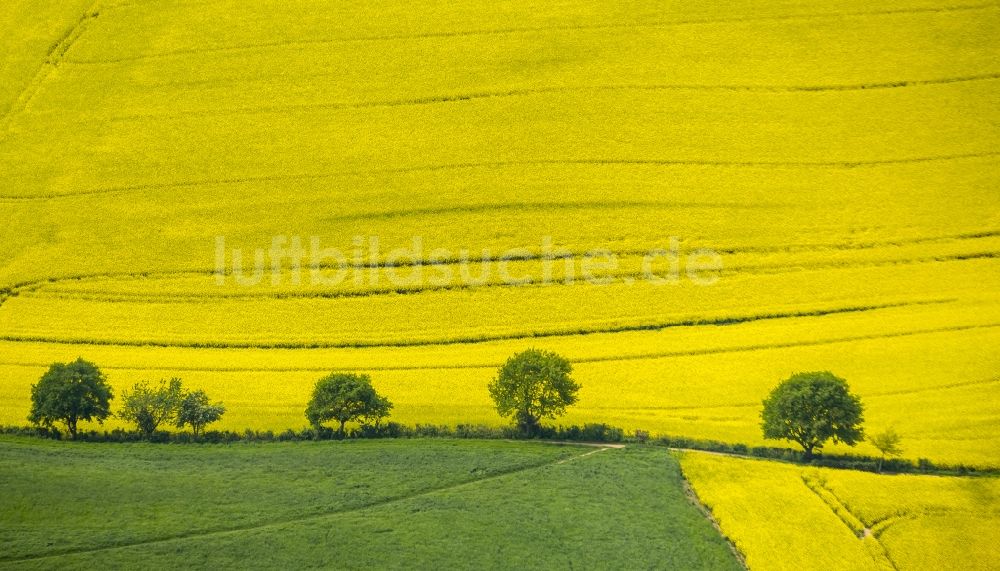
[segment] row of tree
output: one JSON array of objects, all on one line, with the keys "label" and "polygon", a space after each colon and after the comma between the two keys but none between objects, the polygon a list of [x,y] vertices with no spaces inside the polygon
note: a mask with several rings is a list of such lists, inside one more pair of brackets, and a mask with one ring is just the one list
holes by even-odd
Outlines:
[{"label": "row of tree", "polygon": [[[565,412],[566,408],[576,402],[580,385],[570,377],[572,367],[568,360],[552,352],[531,349],[512,356],[500,369],[488,388],[499,416],[510,418],[526,436],[536,434],[543,419],[554,419]],[[393,405],[387,398],[377,393],[368,375],[340,372],[325,377],[317,382],[304,415],[317,430],[330,420],[338,423],[338,434],[343,436],[347,422],[355,422],[365,426],[375,426],[388,415]]]},{"label": "row of tree", "polygon": [[[829,441],[853,446],[864,440],[863,419],[864,408],[859,396],[851,393],[846,380],[824,371],[795,374],[778,385],[763,402],[761,427],[765,439],[784,439],[800,444],[808,460]],[[510,357],[501,367],[488,388],[498,414],[509,419],[527,436],[537,435],[543,419],[555,419],[577,402],[580,385],[571,378],[572,366],[568,360],[553,352],[530,349]],[[64,422],[71,437],[76,438],[78,421],[102,421],[108,417],[113,394],[103,375],[93,363],[80,359],[66,364],[54,364],[32,388],[32,409],[28,420],[50,428],[56,422]],[[203,390],[185,391],[180,379],[175,378],[155,386],[141,381],[123,395],[123,405],[118,417],[134,424],[148,438],[162,425],[172,423],[179,428],[190,426],[195,436],[199,436],[207,425],[220,419],[226,409],[221,403],[212,403]],[[376,391],[368,375],[337,371],[317,381],[305,412],[306,419],[318,430],[331,421],[337,424],[337,434],[343,437],[348,423],[377,427],[389,415],[393,405],[390,400]],[[882,452],[882,458],[901,454],[899,435],[891,429],[870,438],[870,442]]]},{"label": "row of tree", "polygon": [[[554,419],[576,402],[579,385],[569,376],[573,368],[566,359],[554,353],[532,349],[511,357],[500,369],[489,389],[499,415],[511,418],[525,434],[532,435],[538,431],[542,418]],[[52,429],[56,423],[62,423],[75,440],[79,421],[96,421],[101,423],[111,415],[111,404],[114,394],[104,375],[95,364],[79,358],[71,363],[54,363],[32,388],[30,422]],[[220,419],[226,410],[222,403],[212,403],[203,390],[188,391],[183,388],[181,379],[174,378],[154,386],[144,380],[122,395],[123,405],[116,417],[133,424],[146,437],[152,436],[160,426],[172,423],[179,428],[190,426],[196,437],[210,424]],[[314,427],[320,428],[329,422],[337,422],[339,435],[344,437],[347,423],[352,422],[375,427],[388,416],[393,406],[389,399],[377,393],[368,375],[337,372],[317,381],[304,415]]]},{"label": "row of tree", "polygon": [[[54,363],[31,389],[32,406],[28,420],[38,425],[51,429],[57,423],[63,423],[71,438],[76,439],[79,421],[96,421],[101,423],[112,415],[111,404],[114,394],[104,375],[95,364],[79,358],[71,363]],[[145,381],[136,384],[122,395],[122,407],[116,416],[133,424],[148,439],[161,425],[173,423],[179,429],[188,425],[197,438],[208,424],[218,421],[226,411],[220,402],[212,403],[203,390],[190,391],[183,388],[181,379],[174,378],[169,381],[161,381],[157,387]]]}]

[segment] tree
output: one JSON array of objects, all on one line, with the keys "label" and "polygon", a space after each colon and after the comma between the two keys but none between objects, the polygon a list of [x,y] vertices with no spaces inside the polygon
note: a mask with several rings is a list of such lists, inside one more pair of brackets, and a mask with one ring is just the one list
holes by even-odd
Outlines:
[{"label": "tree", "polygon": [[345,434],[345,426],[347,422],[356,421],[363,424],[370,423],[377,425],[380,420],[388,416],[393,405],[389,400],[376,392],[368,375],[349,373],[333,373],[317,381],[311,399],[305,411],[306,417],[314,427],[319,428],[327,421],[333,420],[339,423],[338,433],[342,438]]},{"label": "tree", "polygon": [[176,416],[176,426],[181,429],[186,425],[190,425],[195,439],[201,434],[205,426],[219,420],[226,411],[225,407],[220,401],[214,404],[210,403],[208,396],[203,390],[196,390],[183,395],[178,406]]},{"label": "tree", "polygon": [[161,423],[174,421],[184,395],[180,378],[172,378],[169,382],[161,380],[158,387],[152,387],[145,381],[135,384],[131,392],[123,393],[123,409],[118,414],[119,418],[136,424],[139,431],[147,438],[152,436]]},{"label": "tree", "polygon": [[56,422],[64,422],[71,437],[76,439],[78,422],[95,420],[101,424],[110,414],[110,402],[113,398],[113,393],[104,376],[95,364],[79,358],[71,363],[54,363],[31,389],[32,406],[28,419],[32,423],[49,428]]},{"label": "tree", "polygon": [[777,386],[767,399],[763,400],[762,423],[764,439],[785,439],[793,441],[803,446],[806,461],[830,439],[853,446],[864,439],[863,426],[863,406],[858,396],[851,394],[846,381],[826,371],[818,372],[797,373]]},{"label": "tree", "polygon": [[552,352],[534,349],[530,349],[509,358],[499,370],[497,376],[488,387],[498,413],[503,417],[512,417],[517,426],[526,434],[534,434],[538,429],[540,420],[544,418],[553,419],[565,413],[567,407],[577,402],[577,393],[580,387],[570,376],[572,367],[568,360]]},{"label": "tree", "polygon": [[372,402],[367,411],[363,414],[359,420],[364,425],[369,425],[377,428],[383,418],[387,418],[393,405],[387,398],[376,393],[375,398]]},{"label": "tree", "polygon": [[901,437],[892,427],[882,432],[874,435],[869,440],[872,445],[880,451],[881,455],[878,465],[878,472],[881,473],[883,464],[887,456],[898,456],[902,454],[902,449],[900,445]]}]

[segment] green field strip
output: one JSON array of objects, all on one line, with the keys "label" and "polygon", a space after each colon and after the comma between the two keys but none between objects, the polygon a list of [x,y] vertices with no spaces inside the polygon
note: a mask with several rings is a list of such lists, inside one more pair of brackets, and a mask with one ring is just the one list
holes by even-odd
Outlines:
[{"label": "green field strip", "polygon": [[0,555],[0,563],[14,563],[50,559],[72,555],[92,553],[179,541],[187,539],[227,535],[328,518],[401,502],[419,497],[512,476],[549,466],[554,466],[567,460],[590,455],[594,451],[588,451],[565,458],[559,457],[538,462],[496,471],[484,477],[466,479],[437,486],[433,486],[403,494],[386,497],[366,504],[287,518],[280,518],[252,523],[252,524],[203,530],[126,543],[43,553],[35,555],[10,558],[6,558]]}]

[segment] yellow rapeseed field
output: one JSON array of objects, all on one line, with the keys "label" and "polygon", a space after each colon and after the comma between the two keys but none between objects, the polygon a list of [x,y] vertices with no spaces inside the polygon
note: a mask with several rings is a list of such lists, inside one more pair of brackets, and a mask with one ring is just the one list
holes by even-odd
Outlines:
[{"label": "yellow rapeseed field", "polygon": [[741,551],[752,569],[953,569],[958,570],[995,569],[1000,563],[995,546],[1000,539],[1000,481],[995,478],[968,478],[914,475],[882,475],[846,470],[821,469],[691,452],[682,454],[682,467],[700,500],[711,509],[722,530]]},{"label": "yellow rapeseed field", "polygon": [[[25,423],[30,386],[51,362],[83,357],[100,365],[119,392],[137,381],[178,376],[228,405],[220,429],[300,427],[311,384],[330,370],[363,370],[395,404],[392,419],[408,423],[498,423],[485,387],[507,355],[536,345],[570,357],[583,390],[566,423],[602,422],[654,432],[760,445],[759,402],[778,381],[797,371],[828,369],[846,378],[865,401],[869,428],[895,427],[903,436],[907,458],[1000,466],[997,341],[1000,334],[1000,223],[997,41],[1000,9],[995,3],[901,0],[875,6],[864,2],[569,3],[541,7],[523,0],[494,5],[465,1],[348,3],[102,0],[3,4],[0,112],[0,424]],[[351,274],[334,284],[341,264],[326,256],[313,280],[309,254],[287,255],[249,286],[255,249],[267,251],[275,237],[342,250]],[[675,245],[682,260],[678,283],[654,284],[642,279],[643,255]],[[582,276],[579,256],[598,250],[619,256],[609,285]],[[722,266],[702,272],[714,285],[700,285],[683,273],[701,248],[715,251]],[[532,276],[532,284],[512,285],[504,276]],[[242,251],[242,273],[232,270],[236,249]],[[221,237],[223,273],[216,275]]]}]

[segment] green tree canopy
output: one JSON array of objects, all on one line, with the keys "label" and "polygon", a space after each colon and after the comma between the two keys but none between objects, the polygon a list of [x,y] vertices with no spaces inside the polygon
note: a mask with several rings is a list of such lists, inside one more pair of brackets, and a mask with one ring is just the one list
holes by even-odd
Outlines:
[{"label": "green tree canopy", "polygon": [[377,425],[383,418],[387,417],[393,405],[388,399],[378,394],[374,388],[368,375],[349,373],[333,373],[317,381],[311,399],[305,411],[306,417],[312,425],[318,428],[324,423],[332,420],[338,422],[340,436],[344,436],[346,423],[355,421],[360,423]]},{"label": "green tree canopy", "polygon": [[76,439],[78,422],[95,420],[102,423],[110,414],[110,402],[113,397],[113,393],[104,376],[95,364],[79,358],[71,363],[54,363],[31,389],[32,406],[28,419],[32,423],[51,428],[55,422],[61,422],[65,424],[71,437]]},{"label": "green tree canopy", "polygon": [[186,424],[192,428],[193,435],[197,438],[202,432],[205,426],[219,420],[226,411],[225,407],[221,402],[211,403],[207,394],[202,389],[184,393],[179,403],[176,415],[176,427],[183,428]]},{"label": "green tree canopy", "polygon": [[881,472],[883,463],[887,456],[897,456],[901,455],[903,451],[900,445],[902,438],[893,428],[889,428],[884,431],[870,437],[869,441],[881,454],[878,465],[878,471]]},{"label": "green tree canopy", "polygon": [[499,370],[497,376],[489,385],[489,391],[498,413],[503,417],[511,417],[523,432],[531,435],[537,431],[541,418],[553,419],[565,413],[566,408],[577,401],[577,393],[580,387],[570,376],[572,367],[568,360],[552,352],[534,349],[530,349],[512,356]]},{"label": "green tree canopy", "polygon": [[830,439],[835,443],[844,443],[852,446],[865,439],[862,427],[863,417],[863,406],[859,397],[850,393],[847,382],[829,372],[815,372],[797,373],[777,386],[763,403],[762,420],[763,436],[768,439],[785,439],[796,442],[803,447],[807,460]]},{"label": "green tree canopy", "polygon": [[134,385],[132,390],[124,393],[122,397],[123,403],[123,408],[118,414],[119,418],[134,423],[147,439],[152,436],[161,423],[174,421],[184,395],[181,379],[173,377],[169,382],[161,380],[158,386],[152,387],[146,380]]}]

